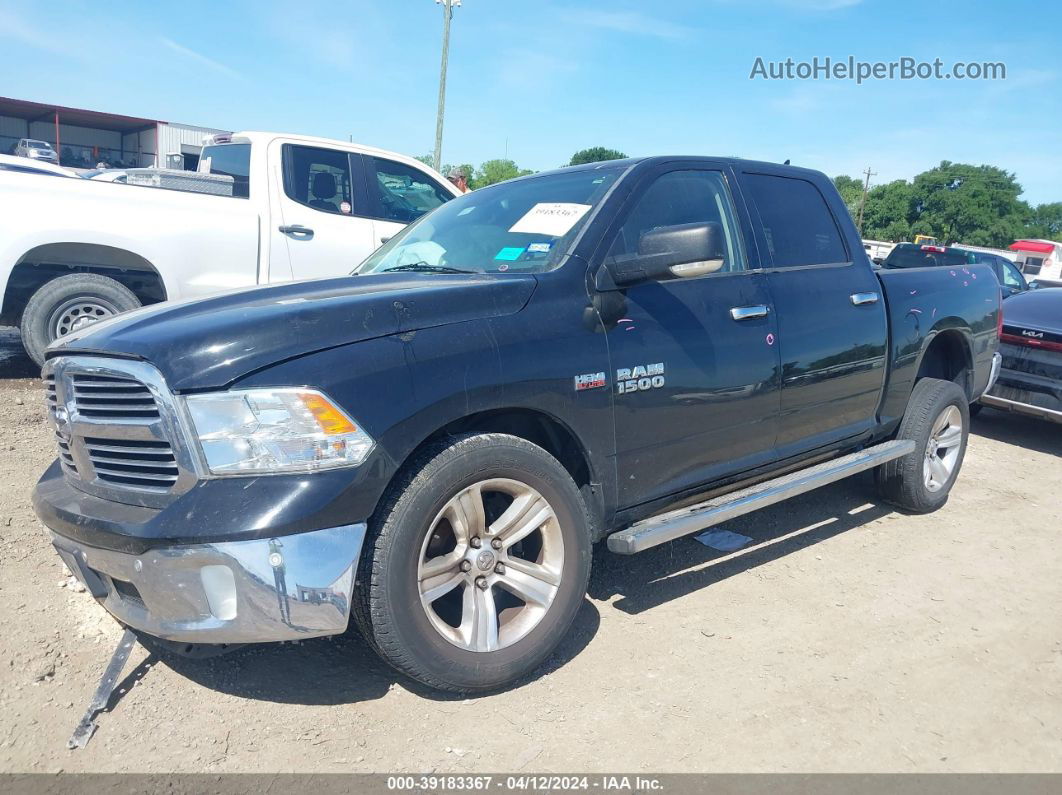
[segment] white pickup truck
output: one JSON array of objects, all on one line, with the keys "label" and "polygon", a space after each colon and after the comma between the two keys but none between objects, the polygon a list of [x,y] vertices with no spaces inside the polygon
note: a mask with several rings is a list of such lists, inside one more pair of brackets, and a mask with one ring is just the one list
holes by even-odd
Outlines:
[{"label": "white pickup truck", "polygon": [[233,196],[217,196],[78,179],[55,179],[40,175],[0,171],[0,280],[4,287],[0,325],[19,325],[27,353],[39,364],[50,341],[102,318],[146,304],[193,297],[262,284],[346,274],[404,225],[460,193],[446,179],[412,158],[372,148],[325,139],[257,132],[245,132],[213,139],[201,152],[200,170],[233,177]]}]

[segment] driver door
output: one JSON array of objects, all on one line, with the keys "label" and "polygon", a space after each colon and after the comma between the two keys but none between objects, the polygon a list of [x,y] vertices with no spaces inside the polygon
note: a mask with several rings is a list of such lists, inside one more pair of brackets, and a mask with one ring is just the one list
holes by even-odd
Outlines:
[{"label": "driver door", "polygon": [[715,223],[723,228],[725,260],[720,271],[698,277],[645,281],[623,289],[620,319],[607,330],[613,388],[617,478],[621,508],[695,489],[708,482],[758,466],[771,460],[778,421],[780,360],[776,343],[777,326],[765,279],[740,230],[748,222],[730,197],[729,176],[723,169],[684,167],[651,174],[628,201],[629,210],[614,233],[607,256],[618,259],[637,256],[641,236],[652,229],[689,223]]}]

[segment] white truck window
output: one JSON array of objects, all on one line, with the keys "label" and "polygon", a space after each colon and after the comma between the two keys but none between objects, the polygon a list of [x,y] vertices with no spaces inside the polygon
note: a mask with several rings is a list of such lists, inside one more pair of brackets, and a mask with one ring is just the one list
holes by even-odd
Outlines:
[{"label": "white truck window", "polygon": [[249,198],[250,143],[230,143],[205,146],[201,152],[199,171],[214,174],[227,175],[233,177],[233,197]]},{"label": "white truck window", "polygon": [[348,153],[331,149],[285,144],[284,149],[284,183],[286,195],[294,201],[320,211],[350,216],[353,212],[351,171]]},{"label": "white truck window", "polygon": [[453,198],[451,194],[419,170],[408,165],[376,157],[366,158],[369,171],[370,190],[376,189],[381,219],[401,223],[409,223]]}]

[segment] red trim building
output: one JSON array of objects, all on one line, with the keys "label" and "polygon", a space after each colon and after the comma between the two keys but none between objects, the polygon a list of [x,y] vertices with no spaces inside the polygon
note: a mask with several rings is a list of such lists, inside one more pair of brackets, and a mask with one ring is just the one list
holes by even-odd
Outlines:
[{"label": "red trim building", "polygon": [[129,116],[4,97],[0,97],[0,152],[11,154],[21,138],[29,138],[46,141],[54,147],[62,165],[74,168],[93,168],[101,161],[112,167],[133,167],[162,166],[183,168],[195,166],[203,137],[225,131],[219,129],[177,124],[155,119]]}]

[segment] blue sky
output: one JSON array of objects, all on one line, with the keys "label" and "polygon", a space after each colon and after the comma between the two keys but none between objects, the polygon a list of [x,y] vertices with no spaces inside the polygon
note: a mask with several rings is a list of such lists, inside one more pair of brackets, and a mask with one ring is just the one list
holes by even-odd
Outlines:
[{"label": "blue sky", "polygon": [[[666,153],[724,154],[780,161],[854,175],[871,165],[875,183],[911,176],[944,160],[993,164],[1017,173],[1031,203],[1062,200],[1062,95],[1059,34],[1062,9],[1043,2],[908,2],[904,0],[505,0],[466,0],[454,13],[443,161],[476,163],[507,154],[523,167],[542,169],[564,164],[575,149],[602,144],[636,155]],[[163,3],[51,0],[47,3],[0,1],[0,95],[231,129],[272,129],[353,140],[411,154],[427,153],[433,148],[442,12],[432,0],[288,0]],[[814,56],[868,60],[1003,61],[1008,68],[1006,81],[768,82],[748,79],[754,60],[809,60]]]}]

